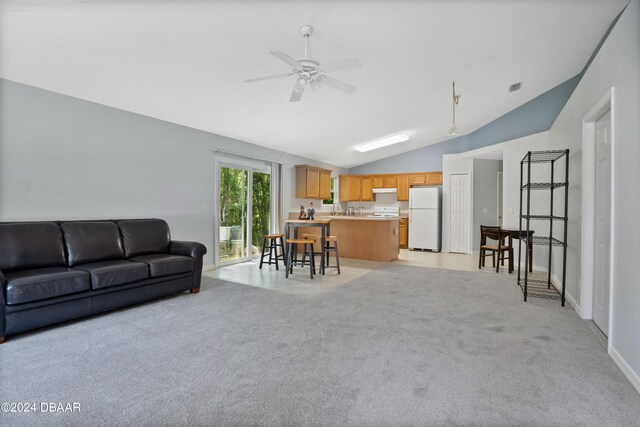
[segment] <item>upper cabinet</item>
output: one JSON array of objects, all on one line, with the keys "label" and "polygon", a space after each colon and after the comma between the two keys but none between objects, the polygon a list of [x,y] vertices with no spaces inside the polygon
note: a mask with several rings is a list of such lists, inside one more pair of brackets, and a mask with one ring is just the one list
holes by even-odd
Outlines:
[{"label": "upper cabinet", "polygon": [[383,180],[383,187],[386,188],[396,188],[397,185],[396,180],[396,175],[384,175]]},{"label": "upper cabinet", "polygon": [[410,176],[406,174],[396,176],[397,190],[397,201],[408,201],[409,199]]},{"label": "upper cabinet", "polygon": [[320,199],[331,199],[331,171],[322,169],[320,171],[320,183],[319,187]]},{"label": "upper cabinet", "polygon": [[426,183],[426,174],[424,173],[411,173],[413,174],[409,174],[409,184],[412,185],[425,185]]},{"label": "upper cabinet", "polygon": [[374,175],[340,175],[340,201],[375,201],[375,195],[372,188],[397,188],[396,196],[398,201],[409,201],[409,187],[416,185],[442,185],[442,172],[422,172],[420,173],[394,174]]},{"label": "upper cabinet", "polygon": [[339,201],[361,201],[362,195],[362,176],[352,175],[340,175],[339,178]]},{"label": "upper cabinet", "polygon": [[442,185],[442,172],[427,172],[425,175],[426,185]]},{"label": "upper cabinet", "polygon": [[361,183],[361,201],[374,201],[373,189],[374,185],[373,184],[373,177],[369,176],[363,176]]},{"label": "upper cabinet", "polygon": [[321,199],[330,198],[330,183],[331,171],[329,170],[307,165],[296,165],[296,198],[307,199]]}]

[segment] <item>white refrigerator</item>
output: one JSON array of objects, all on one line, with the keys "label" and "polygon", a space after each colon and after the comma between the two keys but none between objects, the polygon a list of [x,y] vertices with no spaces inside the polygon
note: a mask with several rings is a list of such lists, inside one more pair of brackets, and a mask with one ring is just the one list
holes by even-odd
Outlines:
[{"label": "white refrigerator", "polygon": [[408,243],[409,249],[426,249],[434,251],[441,251],[441,191],[440,187],[414,187],[410,188],[409,205],[409,230]]}]

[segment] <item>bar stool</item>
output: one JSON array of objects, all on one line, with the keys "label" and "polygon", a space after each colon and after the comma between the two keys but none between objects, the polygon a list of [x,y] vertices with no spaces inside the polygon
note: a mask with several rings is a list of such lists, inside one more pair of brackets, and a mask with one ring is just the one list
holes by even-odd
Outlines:
[{"label": "bar stool", "polygon": [[[262,269],[264,257],[268,255],[269,258],[266,264],[271,265],[273,260],[275,263],[276,269],[279,270],[278,262],[279,258],[283,260],[283,263],[286,267],[286,256],[284,244],[284,234],[272,234],[270,235],[263,235],[263,241],[262,250],[260,262],[259,269]],[[269,242],[269,251],[266,255],[267,242]],[[281,251],[281,255],[278,255],[277,247],[280,247]],[[276,243],[279,238],[280,243]]]},{"label": "bar stool", "polygon": [[[325,268],[337,268],[338,275],[342,273],[340,271],[340,266],[338,246],[338,241],[337,236],[326,236],[325,241],[326,239],[325,254],[326,264]],[[331,266],[329,260],[330,258],[330,252],[334,252],[336,263],[336,265]],[[333,243],[333,246],[330,244]]]},{"label": "bar stool", "polygon": [[[289,248],[289,252],[285,260],[286,269],[286,273],[285,277],[288,278],[290,273],[293,274],[293,266],[296,265],[304,267],[307,263],[310,267],[310,276],[312,280],[315,272],[315,262],[313,244],[313,240],[307,239],[288,239],[287,242]],[[302,261],[298,261],[296,253],[298,244],[303,245],[303,256]],[[309,259],[307,262],[306,257],[308,253]]]},{"label": "bar stool", "polygon": [[[338,245],[338,240],[336,236],[325,236],[325,268],[337,268],[338,274],[340,274],[340,267]],[[302,238],[313,240],[318,246],[320,245],[321,237],[320,235],[310,234],[302,234]],[[330,265],[330,260],[329,262],[331,252],[334,252],[336,260],[336,265]],[[321,255],[321,252],[314,252],[314,255]],[[333,242],[333,245],[330,244]]]}]

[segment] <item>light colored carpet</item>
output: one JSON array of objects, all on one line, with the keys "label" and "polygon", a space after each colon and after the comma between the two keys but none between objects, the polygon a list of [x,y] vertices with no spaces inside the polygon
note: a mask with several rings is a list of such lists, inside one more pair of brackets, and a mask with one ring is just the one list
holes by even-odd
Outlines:
[{"label": "light colored carpet", "polygon": [[640,396],[610,359],[587,325],[569,308],[562,308],[557,301],[534,300],[524,303],[512,275],[475,273],[393,265],[389,264],[347,284],[312,297],[290,295],[205,277],[200,295],[182,295],[45,330],[13,337],[0,347],[1,397],[2,402],[80,402],[82,412],[67,414],[0,414],[0,425],[169,425],[594,425],[640,425]]}]

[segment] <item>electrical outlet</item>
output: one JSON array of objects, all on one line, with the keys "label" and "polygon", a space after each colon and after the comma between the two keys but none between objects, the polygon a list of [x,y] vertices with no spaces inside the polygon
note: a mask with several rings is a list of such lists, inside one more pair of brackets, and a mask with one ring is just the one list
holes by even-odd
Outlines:
[{"label": "electrical outlet", "polygon": [[513,214],[513,208],[511,207],[510,206],[507,210],[507,211],[509,214]]},{"label": "electrical outlet", "polygon": [[486,214],[487,212],[488,214],[488,208],[484,208],[483,207],[482,212]]}]

